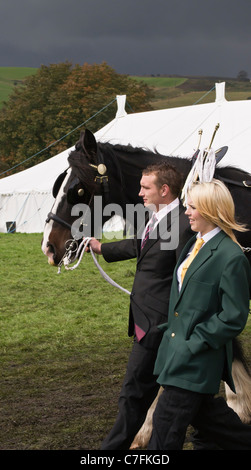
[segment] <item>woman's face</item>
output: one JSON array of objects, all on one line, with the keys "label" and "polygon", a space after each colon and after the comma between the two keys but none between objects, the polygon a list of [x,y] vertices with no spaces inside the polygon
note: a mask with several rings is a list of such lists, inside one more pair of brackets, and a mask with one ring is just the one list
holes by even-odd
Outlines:
[{"label": "woman's face", "polygon": [[196,232],[200,232],[202,236],[212,230],[217,226],[211,222],[207,221],[198,211],[189,195],[187,198],[187,209],[185,213],[188,216],[190,224],[192,230]]}]

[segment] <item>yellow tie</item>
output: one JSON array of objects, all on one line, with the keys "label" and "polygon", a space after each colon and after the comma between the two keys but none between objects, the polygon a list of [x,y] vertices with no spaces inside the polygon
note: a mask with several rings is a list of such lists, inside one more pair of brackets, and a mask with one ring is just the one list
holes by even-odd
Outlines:
[{"label": "yellow tie", "polygon": [[203,238],[198,238],[196,241],[195,245],[191,253],[184,263],[183,266],[181,274],[181,283],[183,283],[184,278],[188,268],[198,253],[204,242]]}]

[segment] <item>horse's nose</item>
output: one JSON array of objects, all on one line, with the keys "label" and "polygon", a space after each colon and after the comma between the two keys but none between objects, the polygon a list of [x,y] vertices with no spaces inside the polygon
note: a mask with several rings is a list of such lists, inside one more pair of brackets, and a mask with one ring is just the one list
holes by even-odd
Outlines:
[{"label": "horse's nose", "polygon": [[51,265],[56,265],[55,261],[56,253],[55,249],[52,243],[48,242],[45,244],[42,243],[42,249],[43,253],[47,256],[48,260],[48,263]]}]

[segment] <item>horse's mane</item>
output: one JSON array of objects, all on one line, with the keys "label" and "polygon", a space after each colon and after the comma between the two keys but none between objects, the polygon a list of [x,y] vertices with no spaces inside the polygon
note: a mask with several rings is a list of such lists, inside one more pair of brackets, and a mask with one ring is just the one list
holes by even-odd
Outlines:
[{"label": "horse's mane", "polygon": [[[160,154],[155,147],[153,150],[147,149],[149,148],[138,147],[134,147],[130,144],[126,145],[116,144],[112,144],[108,142],[105,143],[99,143],[98,145],[100,149],[108,155],[111,153],[120,155],[121,158],[124,153],[126,159],[127,158],[131,158],[135,163],[135,158],[139,159],[145,157],[151,157],[155,156],[158,157],[165,158],[165,156]],[[173,158],[181,158],[177,156],[178,157],[170,157]]]},{"label": "horse's mane", "polygon": [[119,168],[123,167],[123,173],[132,176],[137,176],[141,175],[143,169],[152,164],[167,159],[168,163],[173,165],[182,173],[188,173],[191,166],[191,160],[178,157],[179,156],[172,156],[172,157],[161,155],[156,149],[152,150],[140,147],[134,147],[131,145],[112,144],[107,142],[108,143],[99,143],[98,146],[107,160],[112,162],[113,165],[117,165]]},{"label": "horse's mane", "polygon": [[[192,158],[183,158],[179,156],[168,156],[162,155],[156,150],[151,150],[140,147],[134,147],[131,145],[112,144],[108,142],[104,143],[97,143],[98,151],[102,153],[105,163],[109,166],[114,166],[120,175],[121,169],[121,165],[123,165],[123,171],[125,171],[132,175],[137,175],[147,166],[155,161],[159,161],[167,158],[169,163],[173,163],[182,173],[188,173],[191,167],[192,162]],[[68,158],[69,164],[73,167],[74,171],[83,183],[88,187],[93,187],[93,183],[95,175],[95,170],[90,166],[90,162],[83,150],[78,148],[78,149],[71,152]],[[215,177],[224,177],[237,182],[250,179],[250,174],[245,171],[233,166],[222,166],[220,167],[216,167]]]},{"label": "horse's mane", "polygon": [[[150,150],[146,148],[138,147],[134,147],[130,145],[125,145],[105,143],[100,143],[99,146],[107,155],[112,154],[118,157],[120,160],[129,162],[133,166],[138,166],[142,168],[146,167],[146,160],[149,159],[156,158],[156,160],[163,159],[169,159],[169,163],[173,161],[175,165],[181,166],[189,168],[192,162],[192,158],[185,158],[178,155],[174,156],[169,156],[160,154],[156,149]],[[243,179],[250,179],[250,174],[244,170],[234,166],[227,165],[218,167],[216,165],[216,170],[221,176],[223,172],[226,177],[239,181]]]}]

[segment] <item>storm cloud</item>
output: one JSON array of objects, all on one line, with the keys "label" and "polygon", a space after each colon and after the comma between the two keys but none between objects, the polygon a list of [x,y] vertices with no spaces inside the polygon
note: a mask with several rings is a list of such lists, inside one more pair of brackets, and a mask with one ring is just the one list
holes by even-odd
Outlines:
[{"label": "storm cloud", "polygon": [[191,0],[42,0],[9,0],[0,3],[0,66],[15,66],[38,67],[42,64],[60,63],[67,60],[73,63],[100,63],[105,61],[118,72],[139,75],[159,74],[184,75],[206,75],[224,77],[236,77],[240,70],[245,70],[251,77],[251,61],[250,57],[251,37],[250,19],[251,15],[251,4],[250,0]]}]

